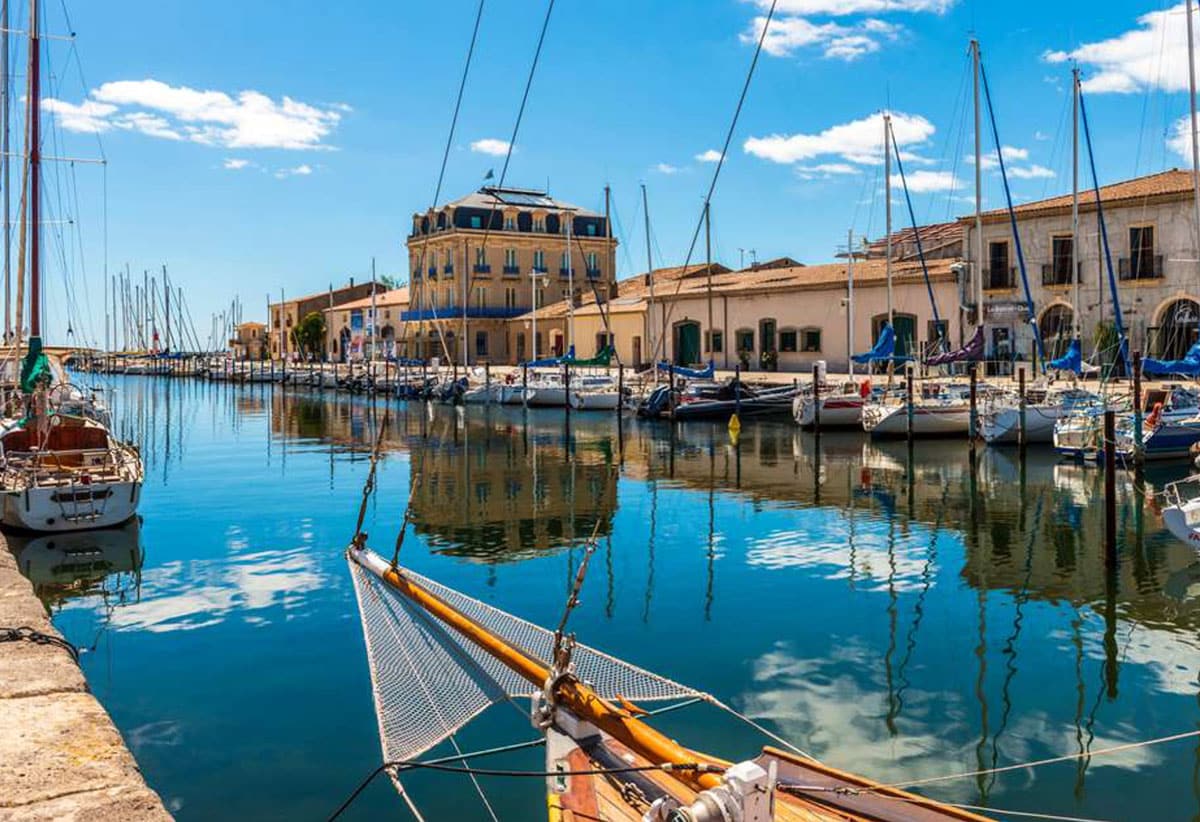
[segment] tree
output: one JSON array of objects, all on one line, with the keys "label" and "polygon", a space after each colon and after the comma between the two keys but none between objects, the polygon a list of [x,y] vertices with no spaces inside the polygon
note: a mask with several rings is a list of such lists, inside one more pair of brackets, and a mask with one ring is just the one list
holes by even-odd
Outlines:
[{"label": "tree", "polygon": [[385,274],[377,276],[377,282],[385,288],[389,290],[393,290],[400,287],[401,283],[398,277]]},{"label": "tree", "polygon": [[315,356],[320,354],[323,347],[326,327],[324,318],[321,312],[314,311],[304,316],[291,333],[292,340],[298,350],[306,356]]}]

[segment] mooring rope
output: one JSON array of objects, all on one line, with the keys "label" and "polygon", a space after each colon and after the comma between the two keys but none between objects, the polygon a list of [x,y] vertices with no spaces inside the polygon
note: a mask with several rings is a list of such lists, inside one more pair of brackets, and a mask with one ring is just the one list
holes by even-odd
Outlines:
[{"label": "mooring rope", "polygon": [[39,645],[49,645],[61,648],[69,653],[75,662],[79,663],[79,651],[75,646],[58,636],[39,631],[29,626],[21,626],[17,627],[0,627],[0,642],[7,642],[24,641]]}]

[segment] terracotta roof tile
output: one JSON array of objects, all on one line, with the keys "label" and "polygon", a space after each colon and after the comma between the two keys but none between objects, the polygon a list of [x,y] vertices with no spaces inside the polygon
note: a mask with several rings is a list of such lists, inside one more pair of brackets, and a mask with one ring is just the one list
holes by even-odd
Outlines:
[{"label": "terracotta roof tile", "polygon": [[[1100,195],[1105,206],[1134,205],[1151,198],[1164,197],[1177,197],[1190,199],[1193,189],[1191,172],[1179,169],[1165,171],[1107,185],[1100,188]],[[1021,217],[1035,216],[1070,210],[1073,196],[1070,193],[1014,206],[1015,213]],[[1094,210],[1096,201],[1094,189],[1090,188],[1081,189],[1079,197],[1080,208]],[[1007,209],[1002,208],[985,212],[983,216],[987,220],[1007,219]],[[959,223],[972,221],[973,216],[960,217]]]}]

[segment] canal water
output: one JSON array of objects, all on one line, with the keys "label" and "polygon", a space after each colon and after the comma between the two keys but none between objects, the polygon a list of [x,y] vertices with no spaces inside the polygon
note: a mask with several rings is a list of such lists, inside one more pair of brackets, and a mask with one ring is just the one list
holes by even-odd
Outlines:
[{"label": "canal water", "polygon": [[[415,476],[420,475],[403,561],[430,577],[543,626],[557,622],[584,543],[598,525],[599,542],[572,625],[584,642],[713,695],[832,765],[892,783],[952,775],[1064,755],[1078,757],[1060,764],[928,783],[922,790],[940,799],[994,808],[1106,819],[1194,819],[1200,812],[1200,745],[1195,739],[1093,757],[1094,750],[1200,728],[1200,567],[1193,552],[1163,531],[1152,495],[1121,481],[1118,521],[1123,543],[1119,572],[1104,572],[1101,474],[1032,449],[1023,465],[1010,450],[983,450],[973,468],[960,442],[877,444],[851,433],[815,439],[783,423],[747,423],[735,447],[723,425],[668,426],[593,414],[393,403],[376,491],[367,502],[366,529],[378,551],[391,550]],[[87,679],[127,739],[150,784],[179,818],[324,819],[381,760],[360,621],[342,549],[353,530],[372,442],[389,403],[342,395],[131,376],[106,379],[119,429],[142,446],[147,472],[140,524],[88,537],[15,539],[12,546],[69,640],[83,647]],[[658,718],[658,725],[690,747],[728,758],[751,756],[764,741],[746,726],[708,707],[696,706]],[[458,776],[417,773],[405,780],[428,819],[486,819],[471,785]],[[539,779],[480,781],[501,820],[543,819],[545,805]],[[523,741],[537,735],[520,713],[502,704],[459,734],[464,751]],[[402,802],[382,778],[361,794],[347,818],[405,817]],[[543,755],[537,748],[492,758],[496,767],[540,769]],[[1150,472],[1150,490],[1186,471],[1179,467]]]}]

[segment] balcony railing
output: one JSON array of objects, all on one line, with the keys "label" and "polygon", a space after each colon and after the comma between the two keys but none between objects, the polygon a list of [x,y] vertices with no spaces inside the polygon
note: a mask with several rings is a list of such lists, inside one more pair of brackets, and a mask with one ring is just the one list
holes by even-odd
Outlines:
[{"label": "balcony railing", "polygon": [[543,275],[547,273],[547,268],[543,266],[539,266],[535,265],[532,269],[532,273],[536,275]]},{"label": "balcony railing", "polygon": [[491,270],[490,265],[484,264],[477,264],[473,266],[474,273],[479,274],[490,274]]},{"label": "balcony railing", "polygon": [[413,310],[401,312],[401,320],[406,321],[441,319],[455,319],[464,317],[478,319],[508,319],[528,313],[532,308],[523,306],[513,307],[475,307],[450,306],[435,310],[431,309]]},{"label": "balcony railing", "polygon": [[1137,280],[1158,279],[1164,276],[1163,255],[1139,255],[1128,258],[1120,258],[1118,266],[1119,280]]},{"label": "balcony railing", "polygon": [[426,272],[431,276],[436,277],[437,273],[437,266],[430,266]]},{"label": "balcony railing", "polygon": [[453,264],[448,264],[443,267],[443,273],[447,275],[453,275],[454,272],[454,268]]},{"label": "balcony railing", "polygon": [[505,265],[503,268],[503,274],[506,276],[515,276],[520,274],[520,270],[519,266],[515,266]]},{"label": "balcony railing", "polygon": [[[1047,263],[1042,265],[1042,284],[1045,286],[1063,286],[1071,284],[1070,272],[1070,268],[1069,264],[1057,263]],[[1081,263],[1077,263],[1077,281],[1082,282],[1081,271]]]},{"label": "balcony railing", "polygon": [[598,279],[601,277],[602,273],[600,269],[591,268],[586,270],[586,276],[590,279]]},{"label": "balcony railing", "polygon": [[560,278],[568,278],[571,274],[571,270],[567,267],[560,267],[559,272]]},{"label": "balcony railing", "polygon": [[992,290],[1006,290],[1015,288],[1015,267],[1000,269],[988,269],[983,272],[983,284],[985,289]]}]

